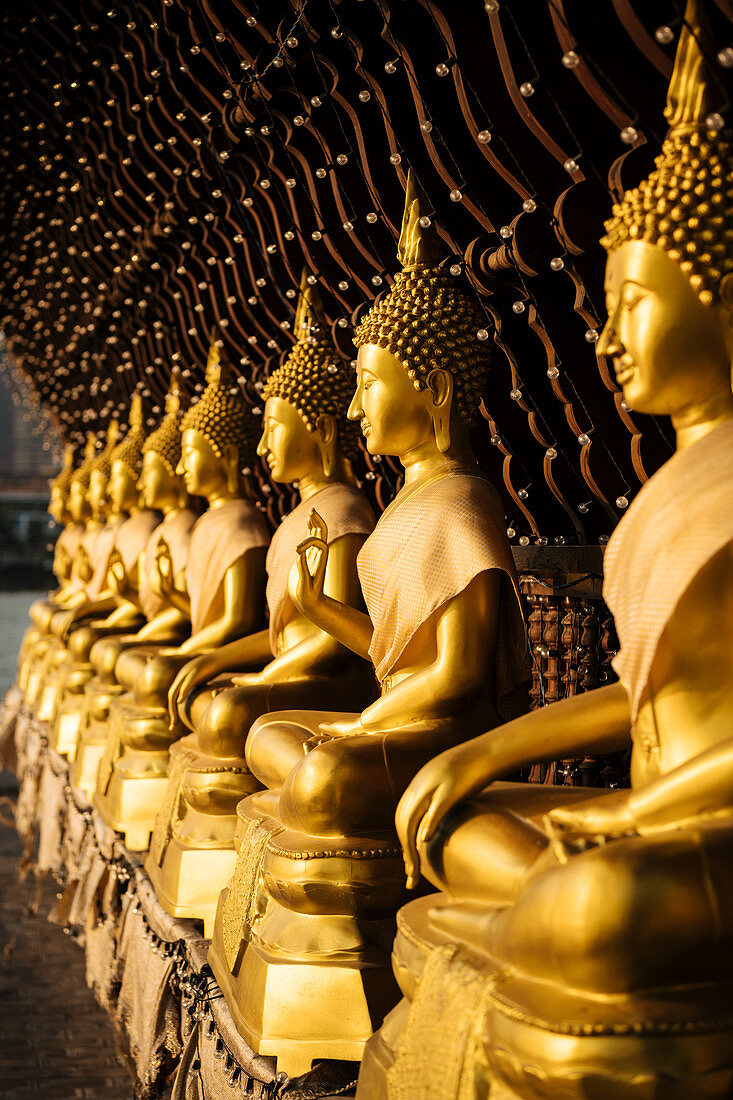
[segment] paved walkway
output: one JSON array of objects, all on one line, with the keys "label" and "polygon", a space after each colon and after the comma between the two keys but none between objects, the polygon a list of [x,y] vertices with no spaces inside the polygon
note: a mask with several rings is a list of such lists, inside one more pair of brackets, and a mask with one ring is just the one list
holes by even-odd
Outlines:
[{"label": "paved walkway", "polygon": [[[18,882],[16,868],[22,849],[14,830],[0,824],[0,1100],[22,1100],[39,1097],[55,1100],[133,1100],[134,1090],[127,1068],[116,1053],[116,1038],[113,1023],[96,1003],[85,982],[83,950],[57,926],[47,923],[46,916],[55,899],[55,883],[46,880],[38,914],[33,913],[31,904],[35,898],[35,881]],[[0,796],[8,795],[7,773],[0,777]],[[0,811],[7,818],[7,806]]]}]

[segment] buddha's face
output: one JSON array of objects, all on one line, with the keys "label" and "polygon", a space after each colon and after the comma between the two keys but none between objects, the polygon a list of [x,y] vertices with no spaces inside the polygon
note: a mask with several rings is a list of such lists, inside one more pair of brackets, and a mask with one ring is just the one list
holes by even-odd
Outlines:
[{"label": "buddha's face", "polygon": [[129,469],[125,463],[117,458],[112,464],[107,490],[111,509],[115,513],[125,513],[138,504],[137,477],[134,472]]},{"label": "buddha's face", "polygon": [[683,415],[704,404],[723,387],[730,389],[730,371],[728,351],[721,324],[721,308],[703,306],[679,267],[657,246],[643,241],[628,241],[608,255],[605,283],[608,319],[598,344],[599,353],[612,357],[616,377],[629,407],[639,412],[661,415]]},{"label": "buddha's face", "polygon": [[280,482],[291,482],[299,480],[322,469],[322,461],[316,432],[309,431],[301,415],[291,403],[279,397],[269,397],[266,403],[263,420],[263,432],[257,448],[258,455],[264,457],[274,480]]},{"label": "buddha's face", "polygon": [[104,519],[106,510],[107,498],[106,494],[107,484],[103,471],[93,470],[90,477],[90,481],[88,491],[88,501],[92,516],[98,520]]},{"label": "buddha's face", "polygon": [[147,451],[143,456],[142,470],[137,486],[142,506],[149,509],[164,509],[172,501],[177,500],[179,494],[178,480],[168,469],[161,456],[153,451]]},{"label": "buddha's face", "polygon": [[67,517],[67,505],[65,497],[63,493],[60,489],[54,487],[51,491],[48,507],[48,512],[56,523],[64,523]]},{"label": "buddha's face", "polygon": [[196,429],[186,429],[182,434],[182,451],[177,473],[184,478],[186,488],[190,494],[207,497],[220,493],[227,483],[227,473],[225,461],[217,456],[212,446],[206,437]]},{"label": "buddha's face", "polygon": [[349,419],[359,421],[370,454],[385,454],[401,457],[435,440],[434,431],[425,390],[416,390],[403,365],[389,352],[375,345],[364,345],[358,350],[357,365],[357,388],[348,412]]}]

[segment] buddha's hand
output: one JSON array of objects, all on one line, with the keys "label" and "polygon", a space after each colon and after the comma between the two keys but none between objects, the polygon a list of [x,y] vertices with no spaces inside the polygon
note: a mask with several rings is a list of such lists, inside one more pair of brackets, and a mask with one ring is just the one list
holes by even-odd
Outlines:
[{"label": "buddha's hand", "polygon": [[111,553],[108,561],[107,576],[107,581],[113,591],[122,596],[127,590],[127,578],[125,566],[123,560],[119,551],[115,548]]},{"label": "buddha's hand", "polygon": [[178,725],[181,720],[185,720],[185,712],[188,696],[200,684],[206,682],[210,674],[208,669],[206,656],[202,655],[193,659],[185,664],[178,673],[172,684],[168,694],[168,709],[171,729]]},{"label": "buddha's hand", "polygon": [[76,623],[75,611],[72,609],[61,614],[58,620],[58,636],[63,642],[67,641],[70,633]]},{"label": "buddha's hand", "polygon": [[396,813],[396,828],[403,850],[408,888],[413,889],[418,883],[420,872],[420,855],[418,845],[428,842],[434,835],[441,821],[457,804],[475,795],[495,777],[487,773],[486,765],[469,742],[445,751],[426,764],[412,780],[399,802]]},{"label": "buddha's hand", "polygon": [[87,583],[92,577],[93,573],[93,569],[88,552],[84,546],[79,546],[77,553],[76,560],[77,574],[83,583]]},{"label": "buddha's hand", "polygon": [[306,754],[321,745],[329,742],[336,738],[351,737],[366,733],[361,725],[360,714],[356,716],[331,722],[319,722],[318,730],[308,738],[303,747]]},{"label": "buddha's hand", "polygon": [[168,597],[175,588],[174,566],[170,549],[165,539],[160,537],[157,544],[155,553],[154,566],[151,577],[151,586],[156,595],[162,598]]},{"label": "buddha's hand", "polygon": [[622,791],[594,800],[580,806],[555,808],[546,815],[547,828],[559,838],[595,838],[602,839],[627,835],[637,833],[637,826],[630,805],[628,792]]},{"label": "buddha's hand", "polygon": [[306,615],[316,608],[323,596],[325,576],[329,553],[328,542],[328,532],[326,524],[316,511],[312,509],[308,522],[308,536],[296,547],[297,561],[297,580],[295,588],[290,594],[299,609]]}]

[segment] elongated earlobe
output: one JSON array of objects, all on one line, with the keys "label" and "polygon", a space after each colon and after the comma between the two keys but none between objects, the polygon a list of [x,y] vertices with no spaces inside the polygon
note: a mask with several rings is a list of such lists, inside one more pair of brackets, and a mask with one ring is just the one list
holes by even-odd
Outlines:
[{"label": "elongated earlobe", "polygon": [[430,372],[426,380],[428,392],[432,399],[432,405],[429,411],[433,426],[437,448],[442,453],[446,453],[451,447],[450,422],[453,391],[453,378],[449,371],[436,368]]}]

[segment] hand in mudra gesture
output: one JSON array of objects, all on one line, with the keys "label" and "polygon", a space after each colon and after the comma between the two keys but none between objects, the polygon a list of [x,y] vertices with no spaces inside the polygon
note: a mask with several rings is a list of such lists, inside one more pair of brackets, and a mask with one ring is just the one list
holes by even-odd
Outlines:
[{"label": "hand in mudra gesture", "polygon": [[117,594],[122,594],[126,587],[126,571],[124,563],[119,551],[113,548],[108,563],[108,570],[107,575],[110,586]]},{"label": "hand in mudra gesture", "polygon": [[174,587],[174,568],[170,549],[166,541],[162,537],[157,543],[155,555],[154,584],[158,595],[163,596],[170,594]]},{"label": "hand in mudra gesture", "polygon": [[296,547],[297,559],[297,582],[291,595],[300,609],[305,613],[317,606],[324,593],[324,584],[329,552],[328,543],[328,530],[326,524],[316,511],[312,509],[308,522],[308,536]]}]

